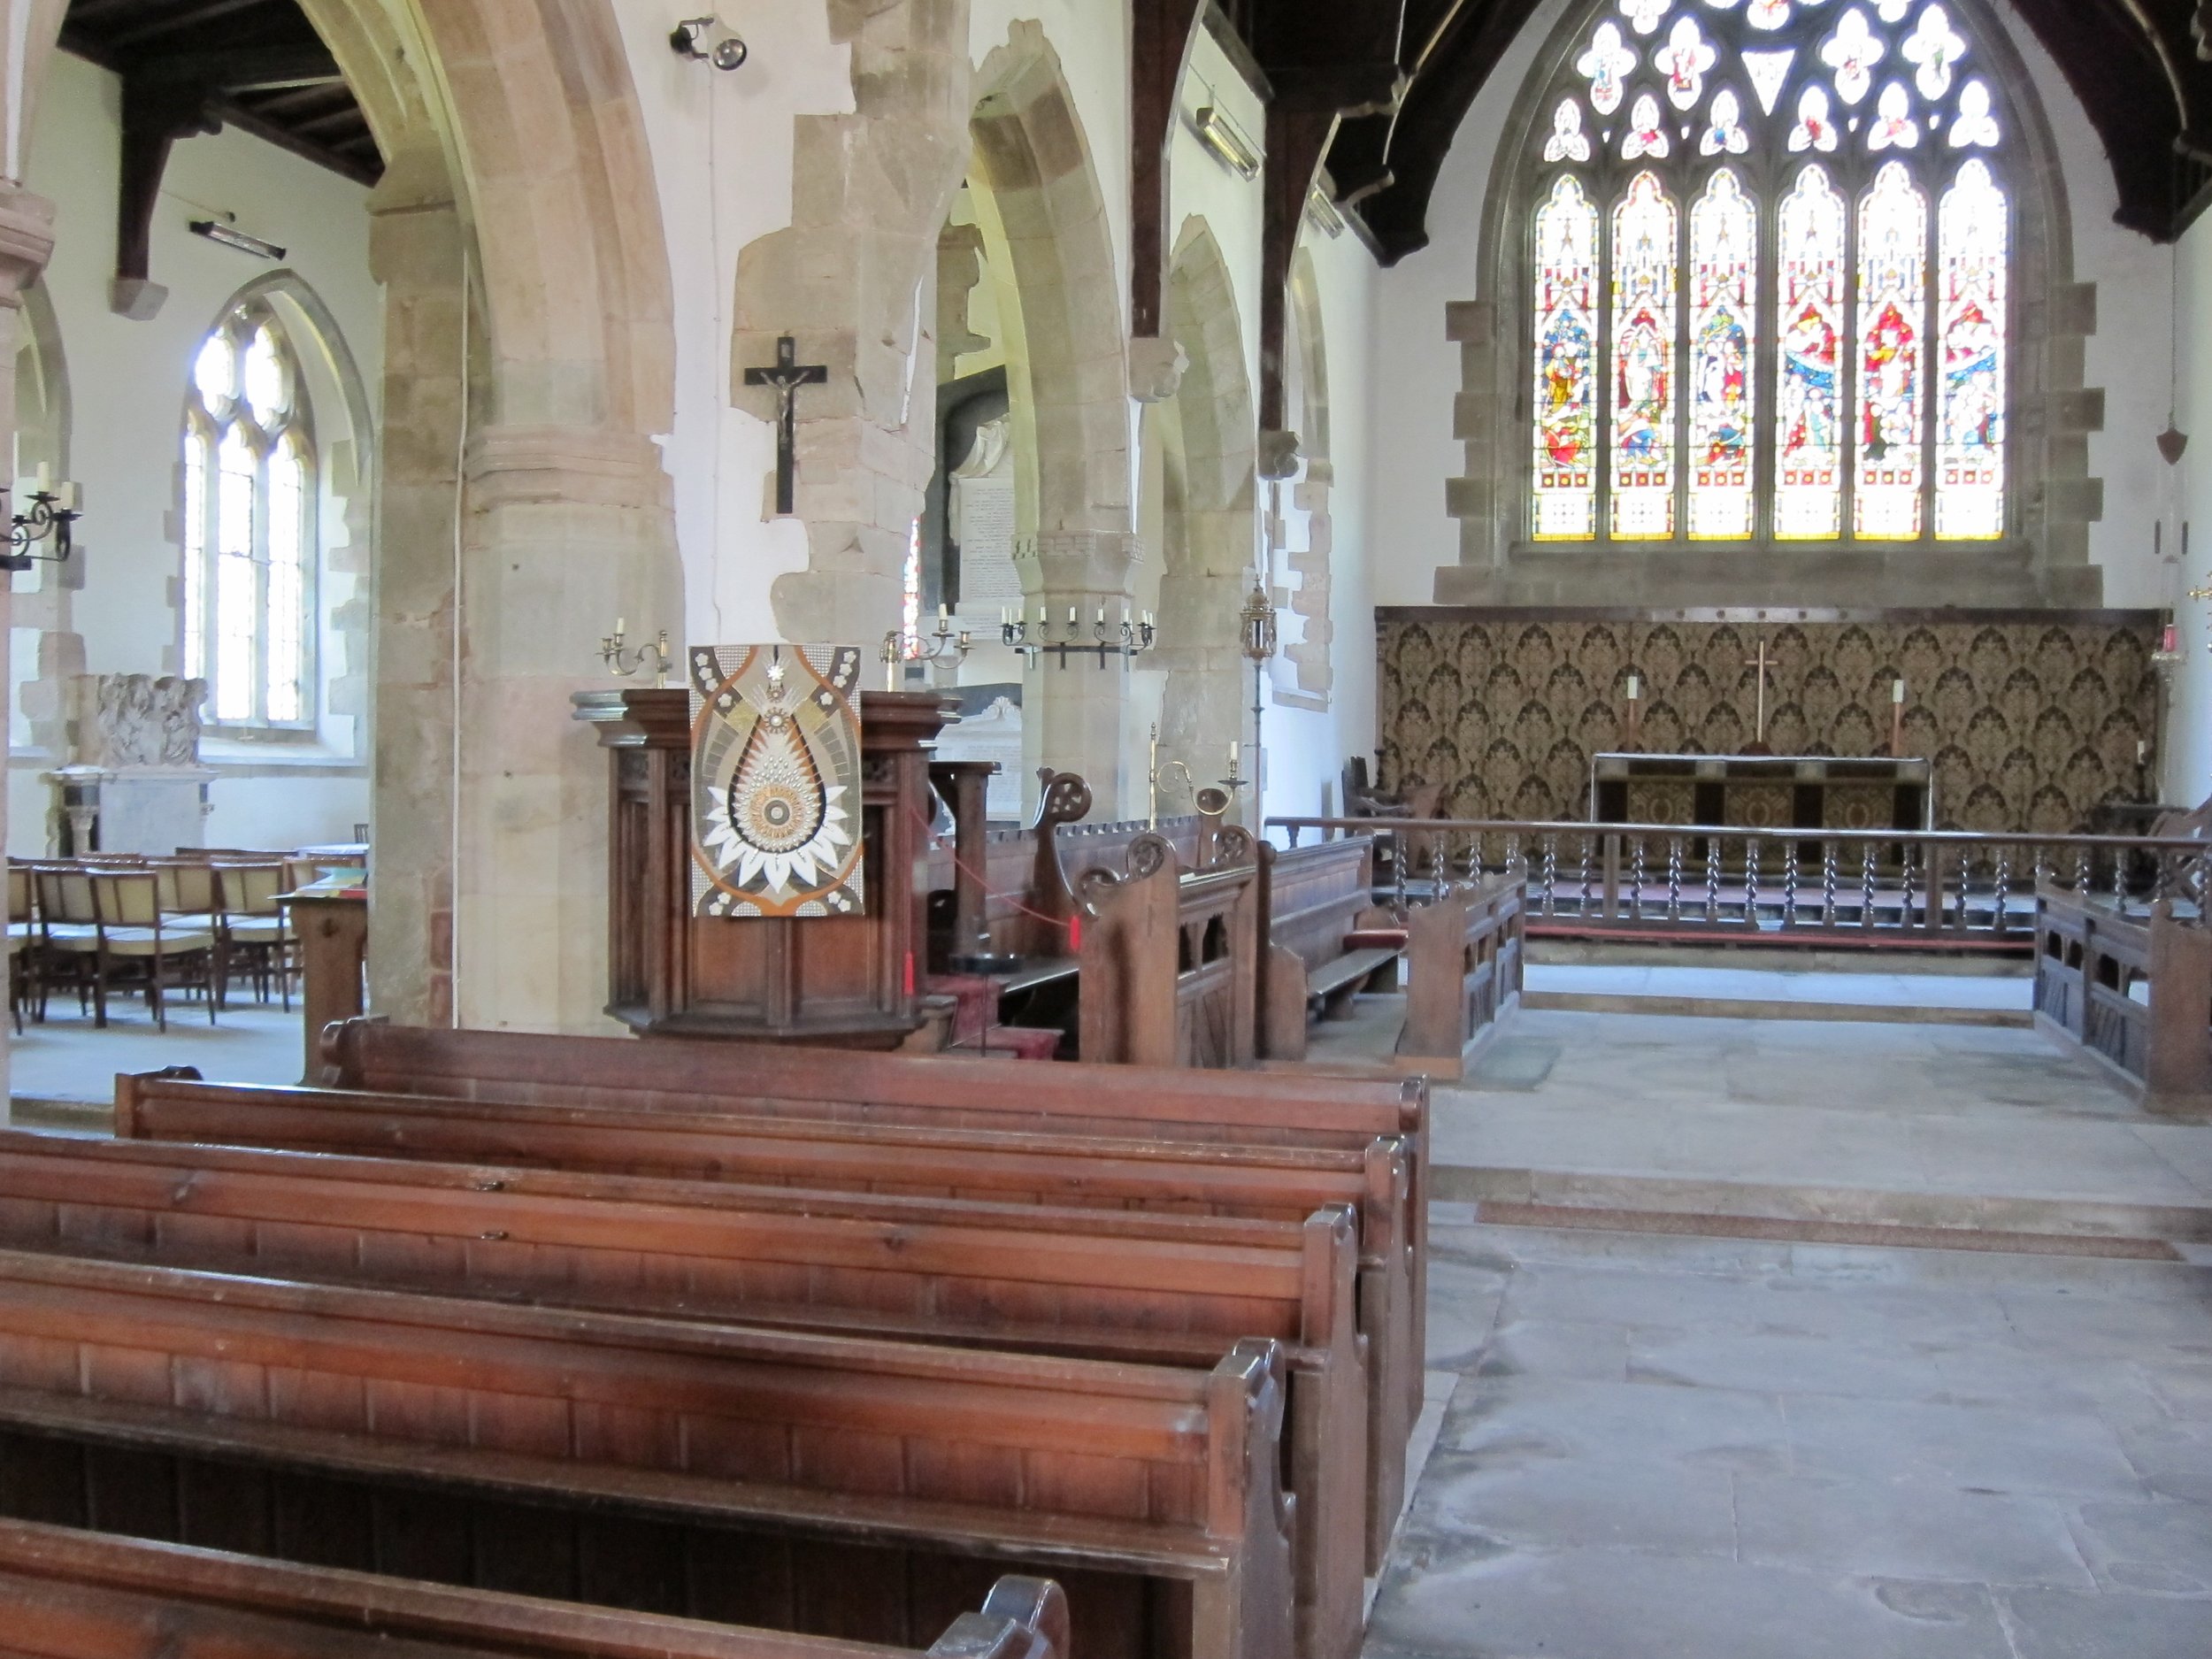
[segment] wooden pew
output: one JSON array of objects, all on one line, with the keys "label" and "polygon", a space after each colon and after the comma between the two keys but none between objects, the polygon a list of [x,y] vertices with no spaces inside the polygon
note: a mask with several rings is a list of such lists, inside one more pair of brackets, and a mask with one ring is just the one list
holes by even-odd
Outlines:
[{"label": "wooden pew", "polygon": [[1087,869],[1076,882],[1076,899],[1082,914],[1080,1055],[1088,1064],[1248,1068],[1256,1059],[1260,901],[1256,847],[1249,833],[1232,825],[1221,829],[1216,863],[1190,872],[1166,837],[1142,834],[1129,845],[1126,873],[1106,868]]},{"label": "wooden pew", "polygon": [[[1376,1080],[1274,1071],[1263,1079],[1186,1068],[1082,1065],[1030,1068],[1010,1087],[1004,1063],[940,1057],[925,1060],[668,1039],[653,1041],[396,1026],[372,1017],[326,1030],[321,1082],[342,1089],[554,1106],[607,1106],[708,1115],[1040,1132],[1232,1145],[1363,1150],[1377,1136],[1403,1136],[1409,1147],[1413,1353],[1425,1354],[1429,1083],[1422,1077]],[[1407,1403],[1417,1418],[1418,1392]]]},{"label": "wooden pew", "polygon": [[1495,878],[1478,887],[1455,887],[1431,904],[1409,910],[1407,1017],[1395,1050],[1400,1063],[1434,1076],[1457,1078],[1520,998],[1524,972],[1525,883]]},{"label": "wooden pew", "polygon": [[1373,904],[1374,839],[1362,835],[1283,850],[1260,842],[1262,930],[1267,947],[1261,962],[1259,1046],[1263,1058],[1292,1061],[1306,1058],[1309,1015],[1345,1018],[1359,993],[1394,991],[1405,933],[1390,911]]},{"label": "wooden pew", "polygon": [[[48,1659],[435,1659],[449,1655],[501,1655],[504,1659],[915,1659],[917,1649],[763,1631],[418,1582],[25,1521],[0,1520],[0,1603],[6,1607],[6,1650]],[[995,1585],[979,1611],[962,1612],[927,1652],[952,1659],[1069,1659],[1066,1601],[1050,1581],[1007,1577]]]},{"label": "wooden pew", "polygon": [[939,1632],[1000,1570],[988,1562],[1025,1563],[1063,1582],[1083,1654],[1273,1656],[1292,1647],[1289,1543],[1276,1471],[1283,1402],[1280,1349],[1267,1340],[1241,1341],[1211,1373],[634,1317],[256,1279],[82,1258],[0,1251],[0,1502],[23,1519],[71,1520],[31,1509],[68,1506],[94,1528],[442,1582],[910,1646]]},{"label": "wooden pew", "polygon": [[1360,1642],[1360,1569],[1366,1557],[1369,1412],[1361,1343],[1353,1328],[1355,1248],[1349,1208],[1332,1205],[1295,1224],[822,1193],[177,1144],[71,1142],[0,1131],[0,1246],[100,1252],[183,1265],[470,1295],[500,1295],[658,1316],[785,1326],[1210,1371],[1240,1336],[1282,1339],[1292,1379],[1286,1452],[1295,1507],[1301,1651],[1317,1659],[1351,1659]]},{"label": "wooden pew", "polygon": [[2170,902],[2160,901],[2145,915],[2127,915],[2108,900],[2091,898],[2047,881],[2039,886],[2034,1009],[2039,1027],[2107,1064],[2153,1110],[2193,1114],[2212,1110],[2212,933],[2200,920],[2178,918]]},{"label": "wooden pew", "polygon": [[1136,1141],[1055,1133],[768,1119],[605,1108],[531,1107],[405,1096],[205,1083],[171,1072],[118,1078],[117,1134],[150,1140],[511,1165],[833,1191],[1302,1223],[1328,1205],[1349,1206],[1358,1219],[1357,1325],[1368,1351],[1368,1571],[1379,1571],[1403,1494],[1403,1458],[1422,1356],[1414,1348],[1411,1154],[1402,1136],[1377,1137],[1359,1151]]}]

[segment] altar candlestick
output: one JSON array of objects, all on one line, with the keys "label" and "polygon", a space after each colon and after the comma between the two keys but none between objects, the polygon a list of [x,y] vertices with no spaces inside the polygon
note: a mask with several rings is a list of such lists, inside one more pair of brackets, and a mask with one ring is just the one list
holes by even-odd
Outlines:
[{"label": "altar candlestick", "polygon": [[1904,755],[1903,726],[1907,685],[1905,680],[1901,677],[1893,680],[1892,690],[1893,710],[1893,729],[1890,749],[1893,758],[1902,758]]},{"label": "altar candlestick", "polygon": [[1893,705],[1901,706],[1906,701],[1906,682],[1901,677],[1893,681]]},{"label": "altar candlestick", "polygon": [[1641,705],[1641,683],[1639,674],[1631,672],[1626,680],[1627,727],[1631,744],[1639,741],[1640,730]]}]

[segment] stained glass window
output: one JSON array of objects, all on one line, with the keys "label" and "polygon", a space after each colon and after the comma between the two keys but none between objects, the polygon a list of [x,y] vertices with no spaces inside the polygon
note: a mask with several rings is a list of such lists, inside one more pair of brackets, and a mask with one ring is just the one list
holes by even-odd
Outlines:
[{"label": "stained glass window", "polygon": [[1844,336],[1846,207],[1821,165],[1806,166],[1783,203],[1778,219],[1780,388],[1776,424],[1775,536],[1783,540],[1832,540],[1841,531],[1842,439],[1841,370]]},{"label": "stained glass window", "polygon": [[1571,176],[1561,178],[1537,218],[1537,326],[1535,364],[1536,450],[1535,455],[1536,536],[1543,540],[1586,539],[1595,534],[1597,329],[1596,306],[1598,218],[1580,184]]},{"label": "stained glass window", "polygon": [[1544,541],[1720,542],[1962,541],[2002,539],[2011,527],[2008,456],[2013,234],[2007,149],[2018,118],[1988,67],[1970,0],[1589,0],[1564,38],[1526,137],[1530,184],[1531,535]]},{"label": "stained glass window", "polygon": [[1967,161],[1941,202],[1939,233],[1940,364],[1936,533],[1944,539],[1996,539],[2004,531],[2004,404],[2008,239],[2007,202],[1985,161]]},{"label": "stained glass window", "polygon": [[1755,209],[1733,171],[1724,169],[1716,174],[1691,213],[1691,418],[1690,537],[1699,540],[1744,539],[1754,530],[1753,431],[1755,417],[1752,349],[1755,326],[1757,230]]},{"label": "stained glass window", "polygon": [[1858,357],[1855,461],[1856,533],[1863,537],[1890,539],[1917,537],[1923,524],[1922,480],[1924,449],[1925,295],[1928,228],[1926,198],[1901,164],[1885,165],[1860,208],[1857,293]]},{"label": "stained glass window", "polygon": [[1675,528],[1675,355],[1678,289],[1676,208],[1655,174],[1646,171],[1632,181],[1613,220],[1612,484],[1615,536],[1628,539],[1671,537]]},{"label": "stained glass window", "polygon": [[230,313],[207,338],[195,357],[182,433],[180,515],[183,558],[180,659],[186,673],[211,680],[209,712],[219,726],[305,728],[312,720],[312,589],[318,545],[314,454],[297,368],[283,330],[265,303],[250,303]]}]

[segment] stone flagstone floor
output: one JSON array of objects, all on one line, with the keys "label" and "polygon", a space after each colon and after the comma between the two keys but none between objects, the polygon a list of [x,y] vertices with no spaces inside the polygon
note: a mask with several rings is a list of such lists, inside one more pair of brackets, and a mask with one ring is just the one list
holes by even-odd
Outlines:
[{"label": "stone flagstone floor", "polygon": [[2194,1266],[1481,1227],[1465,1205],[1435,1210],[1430,1363],[1461,1379],[1376,1601],[1366,1659],[2204,1659],[2212,1653],[2212,1270]]}]

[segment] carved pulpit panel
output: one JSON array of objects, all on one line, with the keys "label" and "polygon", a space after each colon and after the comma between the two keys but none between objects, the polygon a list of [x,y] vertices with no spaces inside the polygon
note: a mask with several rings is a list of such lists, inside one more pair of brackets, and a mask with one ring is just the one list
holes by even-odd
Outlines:
[{"label": "carved pulpit panel", "polygon": [[949,709],[935,693],[858,693],[861,726],[858,811],[865,913],[746,916],[696,914],[693,728],[690,692],[680,687],[577,693],[576,718],[594,725],[611,756],[609,1013],[641,1034],[714,1035],[836,1046],[900,1047],[926,1025],[918,988],[926,925],[915,874],[932,814],[928,763]]}]

